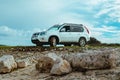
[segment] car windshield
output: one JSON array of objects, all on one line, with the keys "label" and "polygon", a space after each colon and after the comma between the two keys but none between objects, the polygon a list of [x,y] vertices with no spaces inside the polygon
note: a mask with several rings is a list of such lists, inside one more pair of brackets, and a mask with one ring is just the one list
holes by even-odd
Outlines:
[{"label": "car windshield", "polygon": [[51,27],[46,31],[55,31],[59,29],[60,27],[60,25],[55,25]]}]

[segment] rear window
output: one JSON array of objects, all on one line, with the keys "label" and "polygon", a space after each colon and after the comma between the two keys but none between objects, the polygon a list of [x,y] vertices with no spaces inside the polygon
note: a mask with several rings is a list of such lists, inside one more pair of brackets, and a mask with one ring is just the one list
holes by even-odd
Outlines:
[{"label": "rear window", "polygon": [[82,26],[71,26],[71,32],[83,32],[84,30]]}]

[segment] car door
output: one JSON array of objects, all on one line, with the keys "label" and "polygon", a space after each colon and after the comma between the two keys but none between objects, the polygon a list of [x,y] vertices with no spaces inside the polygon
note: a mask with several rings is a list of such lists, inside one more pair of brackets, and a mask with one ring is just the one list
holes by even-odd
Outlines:
[{"label": "car door", "polygon": [[70,31],[70,26],[64,26],[60,29],[59,33],[60,41],[63,42],[69,42],[71,38]]},{"label": "car door", "polygon": [[83,33],[83,29],[84,30],[82,26],[77,26],[73,25],[75,26],[71,26],[71,34],[70,35],[72,36],[71,41],[74,42],[78,42],[79,39]]}]

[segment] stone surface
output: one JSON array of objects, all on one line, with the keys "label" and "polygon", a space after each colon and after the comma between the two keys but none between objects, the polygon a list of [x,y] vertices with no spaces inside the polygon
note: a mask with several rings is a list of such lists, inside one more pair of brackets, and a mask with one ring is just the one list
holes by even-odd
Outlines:
[{"label": "stone surface", "polygon": [[43,57],[42,57],[37,61],[39,62],[35,65],[37,70],[42,73],[49,73],[54,63],[54,60],[52,58],[45,56]]},{"label": "stone surface", "polygon": [[11,55],[2,55],[4,56],[0,57],[0,73],[6,73],[10,72],[14,69],[17,68],[17,65],[15,61],[13,56]]},{"label": "stone surface", "polygon": [[49,53],[44,56],[46,56],[52,58],[55,62],[58,57],[59,59],[59,56],[58,56],[54,53]]},{"label": "stone surface", "polygon": [[24,68],[30,65],[31,64],[28,58],[24,59],[18,60],[15,62],[17,63],[17,67],[20,68]]},{"label": "stone surface", "polygon": [[120,49],[116,49],[117,59],[117,67],[120,67]]},{"label": "stone surface", "polygon": [[111,50],[112,51],[103,51],[88,53],[83,53],[71,54],[63,57],[69,62],[70,62],[70,63],[72,67],[77,69],[78,70],[84,70],[89,69],[87,70],[94,69],[107,69],[111,68],[116,67],[116,64],[117,60],[116,62],[117,59],[115,51]]},{"label": "stone surface", "polygon": [[[108,69],[92,70],[88,70],[85,72],[76,71],[72,71],[72,72],[66,75],[60,76],[51,76],[50,73],[40,73],[36,70],[35,65],[36,64],[33,64],[36,63],[40,58],[40,57],[45,55],[51,52],[53,52],[57,54],[58,55],[62,55],[60,56],[65,55],[65,57],[67,53],[67,56],[72,55],[74,55],[78,53],[74,51],[74,52],[75,53],[71,52],[68,51],[69,47],[66,51],[66,48],[62,47],[65,49],[63,51],[57,50],[59,51],[52,51],[49,49],[46,50],[48,51],[44,51],[42,47],[42,50],[41,47],[37,47],[33,46],[33,48],[29,47],[30,49],[30,54],[26,54],[26,51],[28,50],[22,51],[15,48],[16,49],[12,50],[10,48],[6,48],[9,50],[4,49],[0,49],[0,56],[4,55],[7,54],[5,55],[10,55],[10,54],[14,56],[15,59],[21,59],[30,57],[36,61],[33,61],[35,62],[29,66],[25,68],[19,69],[17,69],[10,73],[6,74],[0,74],[0,80],[120,80],[120,65],[119,67],[120,63],[120,47],[117,48],[113,47],[108,47],[108,49],[107,50],[116,49],[117,53],[118,60],[117,58],[118,61],[119,59],[118,64],[116,68]],[[97,53],[102,51],[106,51],[106,49],[105,47],[100,48],[96,47],[95,48],[87,50],[83,53],[92,53],[90,54]],[[82,52],[81,54],[83,54]],[[78,52],[79,54],[79,51]]]},{"label": "stone surface", "polygon": [[51,74],[56,75],[61,75],[66,74],[71,72],[71,70],[72,70],[70,65],[68,61],[61,59],[63,58],[58,58],[55,62],[50,72]]}]

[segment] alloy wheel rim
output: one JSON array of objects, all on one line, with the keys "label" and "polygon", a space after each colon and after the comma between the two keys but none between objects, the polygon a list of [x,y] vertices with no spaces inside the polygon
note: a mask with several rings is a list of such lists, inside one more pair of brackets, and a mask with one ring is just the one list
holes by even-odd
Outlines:
[{"label": "alloy wheel rim", "polygon": [[52,38],[52,45],[55,46],[56,46],[56,39],[54,38]]},{"label": "alloy wheel rim", "polygon": [[84,46],[85,45],[85,41],[86,40],[82,39],[80,41],[80,46]]}]

